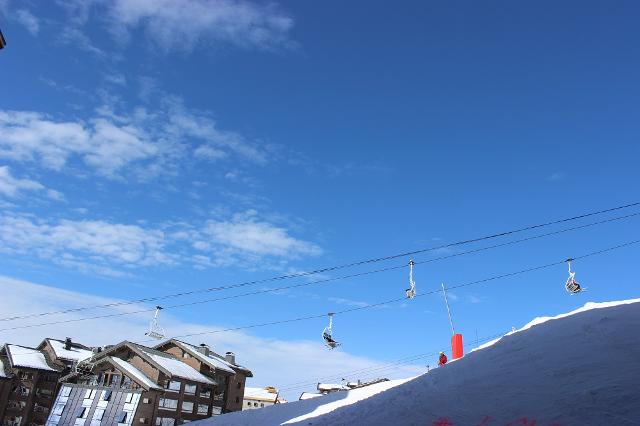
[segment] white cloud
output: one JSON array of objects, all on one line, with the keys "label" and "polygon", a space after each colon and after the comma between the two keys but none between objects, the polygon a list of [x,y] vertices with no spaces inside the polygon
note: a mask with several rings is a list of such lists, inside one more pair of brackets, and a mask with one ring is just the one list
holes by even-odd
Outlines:
[{"label": "white cloud", "polygon": [[132,162],[154,157],[158,152],[158,147],[152,143],[143,131],[130,125],[117,125],[103,118],[94,119],[88,124],[81,121],[57,121],[37,112],[7,111],[0,111],[0,157],[18,161],[39,161],[46,167],[59,171],[64,167],[70,158],[78,156],[101,173],[111,177],[122,167]]},{"label": "white cloud", "polygon": [[29,10],[25,9],[19,9],[15,11],[14,19],[22,25],[34,36],[38,34],[39,30],[39,21]]},{"label": "white cloud", "polygon": [[67,120],[55,119],[39,112],[0,110],[0,158],[23,162],[39,162],[49,169],[61,171],[74,159],[79,159],[97,173],[109,178],[123,178],[122,172],[132,172],[145,179],[165,173],[170,173],[182,166],[181,161],[189,150],[195,158],[214,161],[233,156],[262,165],[268,161],[268,153],[258,145],[247,140],[237,133],[219,129],[215,121],[204,113],[187,109],[179,98],[164,99],[160,109],[151,111],[140,107],[128,112],[116,111],[117,100],[111,99],[96,109],[96,115],[86,120]]},{"label": "white cloud", "polygon": [[287,258],[298,258],[302,256],[316,256],[322,254],[322,249],[315,244],[298,239],[290,235],[287,229],[257,218],[255,212],[251,211],[235,215],[229,220],[208,220],[200,234],[205,238],[201,238],[210,242],[214,252],[233,258],[239,255],[260,256],[273,256]]},{"label": "white cloud", "polygon": [[273,4],[260,4],[238,0],[116,0],[107,5],[109,10],[107,14],[110,23],[109,28],[118,40],[125,41],[130,38],[133,31],[142,28],[153,43],[164,51],[190,51],[199,44],[208,45],[218,43],[223,43],[245,48],[269,49],[291,45],[288,34],[293,26],[293,19],[282,12]]},{"label": "white cloud", "polygon": [[26,254],[34,254],[41,258],[51,260],[59,264],[73,267],[79,264],[102,266],[116,265],[125,266],[146,266],[173,263],[171,256],[164,251],[164,234],[157,230],[149,230],[133,225],[115,224],[102,221],[85,220],[81,221],[63,220],[52,224],[35,220],[25,215],[0,215],[0,252]]},{"label": "white cloud", "polygon": [[47,197],[57,201],[61,201],[64,200],[64,195],[58,191],[52,189],[48,189],[39,182],[28,179],[22,179],[16,178],[12,175],[8,166],[0,166],[0,195],[3,195],[7,197],[14,198],[20,196],[22,192],[29,191],[44,191]]},{"label": "white cloud", "polygon": [[315,244],[293,237],[286,228],[257,218],[256,213],[235,215],[228,221],[211,220],[198,225],[182,223],[168,226],[171,230],[164,230],[158,227],[105,222],[101,220],[40,220],[25,214],[7,214],[0,216],[0,253],[35,256],[72,269],[104,275],[117,276],[131,272],[133,268],[173,265],[190,265],[198,269],[227,266],[248,261],[263,268],[271,267],[265,260],[275,260],[282,268],[288,261],[307,256],[315,256],[322,253],[322,249]]},{"label": "white cloud", "polygon": [[[345,349],[331,352],[331,356],[327,356],[327,349],[316,338],[317,328],[325,326],[311,321],[308,324],[312,340],[285,340],[259,337],[240,331],[206,334],[182,339],[194,344],[207,343],[216,353],[234,352],[238,362],[252,370],[254,376],[247,385],[260,387],[270,385],[281,387],[302,382],[308,383],[284,394],[285,398],[296,399],[303,390],[314,391],[316,382],[321,379],[339,381],[343,376],[355,380],[374,374],[392,378],[412,376],[424,371],[423,367],[414,365],[396,365],[393,369],[375,370],[386,367],[384,363],[371,358],[351,355]],[[2,331],[2,337],[5,342],[35,346],[45,337],[63,338],[68,336],[79,342],[94,346],[114,344],[124,340],[152,344],[145,335],[153,312],[139,314],[31,328]],[[45,285],[41,285],[0,275],[0,311],[3,317],[53,311],[74,307],[112,303],[119,300],[64,290]],[[181,312],[164,310],[160,320],[168,336],[209,332],[225,328],[213,323],[194,324],[178,318]],[[127,305],[112,309],[91,310],[91,315],[138,311],[150,306]],[[88,316],[86,312],[62,316],[50,316],[36,319],[28,323],[39,323]],[[0,328],[8,328],[15,324],[26,324],[25,320],[18,322],[1,322]],[[276,316],[265,320],[279,320],[287,317]],[[345,373],[358,371],[350,375]]]}]

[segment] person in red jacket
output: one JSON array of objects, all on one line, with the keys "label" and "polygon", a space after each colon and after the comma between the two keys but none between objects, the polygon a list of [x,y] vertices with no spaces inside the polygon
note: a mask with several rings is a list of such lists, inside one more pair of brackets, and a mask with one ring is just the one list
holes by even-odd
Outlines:
[{"label": "person in red jacket", "polygon": [[444,352],[440,352],[439,361],[438,365],[441,366],[445,365],[446,364],[448,360]]}]

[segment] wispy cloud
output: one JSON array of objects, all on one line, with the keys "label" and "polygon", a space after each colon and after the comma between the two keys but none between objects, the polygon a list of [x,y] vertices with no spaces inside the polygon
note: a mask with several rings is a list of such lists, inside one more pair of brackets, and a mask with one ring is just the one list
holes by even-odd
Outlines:
[{"label": "wispy cloud", "polygon": [[34,180],[17,178],[12,175],[8,166],[0,166],[0,194],[10,198],[15,198],[20,196],[24,192],[43,192],[47,197],[57,201],[65,200],[63,194],[56,190],[46,188],[44,185]]},{"label": "wispy cloud", "polygon": [[558,181],[563,179],[565,175],[559,172],[555,172],[548,176],[547,175],[547,180],[550,181]]},{"label": "wispy cloud", "polygon": [[294,22],[292,18],[283,12],[274,4],[262,4],[237,0],[115,0],[107,5],[111,33],[122,42],[128,41],[135,30],[142,29],[150,40],[163,51],[192,51],[198,44],[207,45],[218,43],[230,44],[243,48],[271,49],[291,45],[289,34]]},{"label": "wispy cloud", "polygon": [[265,164],[269,161],[268,153],[257,144],[247,140],[235,132],[220,129],[215,121],[204,112],[189,110],[179,98],[172,97],[164,100],[160,108],[151,110],[141,107],[125,110],[118,108],[118,100],[105,94],[105,103],[97,108],[95,115],[86,119],[59,119],[34,111],[14,111],[0,110],[0,158],[21,162],[39,162],[47,168],[61,172],[68,163],[77,158],[92,170],[105,177],[122,179],[124,170],[146,180],[186,165],[179,160],[192,158],[209,161],[218,161],[232,157],[238,157],[256,164]]},{"label": "wispy cloud", "polygon": [[25,9],[19,9],[15,11],[14,19],[22,25],[34,36],[38,34],[40,28],[39,21],[29,10]]},{"label": "wispy cloud", "polygon": [[[0,252],[12,255],[37,257],[65,267],[106,275],[115,275],[133,272],[136,268],[174,266],[189,266],[200,269],[230,266],[240,262],[246,265],[255,265],[255,269],[271,268],[269,262],[273,261],[283,269],[290,261],[321,254],[322,250],[318,245],[293,236],[288,229],[260,218],[255,211],[235,215],[227,220],[210,220],[197,224],[182,223],[162,226],[116,223],[99,220],[51,220],[39,219],[31,215],[15,213],[0,215]],[[27,181],[20,184],[31,190],[43,190],[37,182]],[[0,191],[5,189],[0,178]]]},{"label": "wispy cloud", "polygon": [[109,266],[148,266],[174,263],[173,257],[164,250],[164,235],[161,231],[145,229],[136,225],[116,224],[103,221],[89,220],[76,221],[70,220],[63,220],[51,223],[35,219],[26,215],[0,215],[0,252],[12,254],[29,254],[67,266],[73,266],[81,262],[88,265]]},{"label": "wispy cloud", "polygon": [[362,301],[358,301],[345,298],[331,297],[327,299],[332,302],[337,304],[355,307],[364,307],[369,305],[369,303]]}]

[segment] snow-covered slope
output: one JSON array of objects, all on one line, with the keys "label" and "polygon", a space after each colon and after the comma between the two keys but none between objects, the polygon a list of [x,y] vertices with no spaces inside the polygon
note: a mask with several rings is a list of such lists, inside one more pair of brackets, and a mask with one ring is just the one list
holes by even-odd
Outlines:
[{"label": "snow-covered slope", "polygon": [[640,425],[640,299],[618,302],[590,303],[575,311],[555,317],[538,318],[521,329],[470,353],[462,359],[408,381],[385,382],[371,387],[246,412],[229,414],[195,423],[199,425],[251,426],[290,425],[336,425],[505,426]]}]

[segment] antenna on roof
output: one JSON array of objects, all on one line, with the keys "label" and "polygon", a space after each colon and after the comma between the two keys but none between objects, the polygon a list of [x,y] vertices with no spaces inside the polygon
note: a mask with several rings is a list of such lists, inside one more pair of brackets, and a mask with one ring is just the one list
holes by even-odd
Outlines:
[{"label": "antenna on roof", "polygon": [[145,335],[158,340],[165,338],[165,332],[163,328],[158,324],[158,317],[160,312],[163,308],[158,305],[155,312],[154,316],[150,324],[149,332],[145,333]]}]

